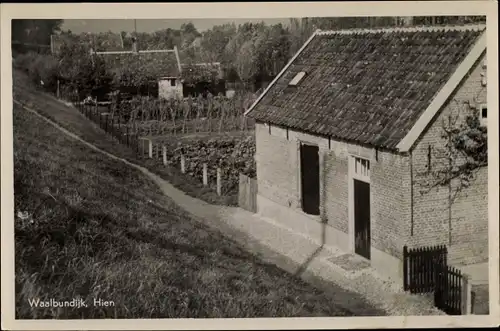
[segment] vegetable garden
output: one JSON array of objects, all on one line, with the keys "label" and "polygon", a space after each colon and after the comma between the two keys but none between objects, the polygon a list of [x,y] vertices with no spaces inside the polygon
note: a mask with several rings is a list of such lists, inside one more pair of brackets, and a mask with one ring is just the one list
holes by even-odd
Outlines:
[{"label": "vegetable garden", "polygon": [[237,198],[238,192],[239,174],[242,173],[250,177],[255,177],[255,141],[253,135],[253,123],[244,117],[243,113],[253,100],[250,96],[236,96],[231,99],[218,97],[198,98],[188,98],[184,100],[161,100],[136,97],[131,100],[119,102],[114,98],[107,106],[91,105],[80,102],[76,94],[68,99],[76,104],[80,111],[122,142],[129,145],[138,151],[141,157],[146,157],[149,153],[139,138],[144,137],[152,141],[152,157],[157,160],[158,166],[162,166],[162,149],[164,145],[167,153],[168,166],[179,168],[182,154],[186,162],[185,173],[201,182],[203,177],[203,164],[207,164],[208,186],[215,189],[217,168],[221,170],[221,195]]},{"label": "vegetable garden", "polygon": [[[15,67],[25,71],[36,85],[43,81],[42,88],[76,105],[80,111],[122,142],[139,151],[140,138],[144,137],[169,146],[169,165],[178,167],[181,153],[187,161],[186,174],[201,179],[203,164],[207,163],[209,183],[213,183],[217,167],[222,173],[222,195],[237,195],[239,172],[252,176],[255,172],[254,158],[255,144],[252,135],[255,124],[244,116],[244,112],[256,99],[257,95],[247,91],[240,91],[230,98],[210,95],[166,100],[137,95],[126,100],[120,93],[111,93],[108,103],[86,104],[82,101],[96,89],[105,89],[116,90],[116,76],[122,77],[124,71],[129,72],[130,68],[124,68],[117,72],[110,72],[101,59],[91,57],[82,44],[63,43],[56,55],[42,55],[34,54],[22,55],[15,59]],[[148,71],[140,69],[133,75],[136,82],[149,81]],[[188,136],[192,138],[182,140],[181,145],[174,146],[169,143],[182,136]],[[199,137],[208,134],[208,139]]]}]

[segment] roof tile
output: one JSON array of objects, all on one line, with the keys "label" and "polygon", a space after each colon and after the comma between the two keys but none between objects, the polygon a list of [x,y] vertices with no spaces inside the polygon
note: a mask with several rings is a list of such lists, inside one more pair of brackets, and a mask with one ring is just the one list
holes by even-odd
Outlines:
[{"label": "roof tile", "polygon": [[[465,57],[482,31],[472,30],[438,30],[430,31],[359,32],[348,34],[340,33],[320,34],[315,37],[248,115],[261,121],[361,143],[393,149],[412,127],[440,89]],[[301,70],[307,73],[297,86],[288,86],[288,82]]]},{"label": "roof tile", "polygon": [[116,73],[123,72],[137,73],[141,72],[143,77],[147,77],[150,79],[157,79],[163,77],[179,77],[180,75],[179,69],[176,57],[174,52],[150,52],[140,53],[129,52],[125,53],[102,53],[98,54],[103,58],[106,65],[109,70]]}]

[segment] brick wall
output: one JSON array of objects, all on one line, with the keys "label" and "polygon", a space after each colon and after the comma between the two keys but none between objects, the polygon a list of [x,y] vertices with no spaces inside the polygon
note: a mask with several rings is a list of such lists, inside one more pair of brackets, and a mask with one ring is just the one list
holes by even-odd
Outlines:
[{"label": "brick wall", "polygon": [[349,166],[349,155],[357,155],[371,161],[371,198],[372,246],[391,255],[400,256],[405,239],[409,233],[410,201],[410,163],[409,158],[385,152],[380,152],[343,142],[329,141],[325,138],[257,123],[256,128],[256,155],[258,188],[259,194],[281,205],[297,210],[301,209],[300,199],[299,140],[319,145],[320,151],[320,185],[321,217],[329,226],[348,234],[350,213],[349,208],[349,186],[348,182]]},{"label": "brick wall", "polygon": [[372,166],[371,181],[372,196],[374,199],[374,204],[372,208],[372,228],[373,246],[385,252],[397,257],[402,257],[402,250],[410,230],[411,200],[411,192],[410,159],[406,156],[395,155],[391,153],[383,152],[379,152],[378,161]]},{"label": "brick wall", "polygon": [[[462,264],[480,263],[486,261],[488,256],[488,250],[487,169],[481,169],[471,186],[461,192],[450,206],[449,200],[450,192],[449,187],[437,187],[428,192],[422,182],[428,179],[432,180],[432,176],[427,175],[429,146],[431,146],[431,172],[444,166],[444,159],[445,141],[441,136],[443,132],[443,120],[446,124],[450,117],[458,122],[454,125],[459,125],[470,112],[464,102],[479,103],[486,103],[486,87],[481,85],[482,78],[481,73],[487,71],[483,67],[484,57],[477,64],[449,102],[418,141],[412,153],[413,169],[413,202],[414,232],[410,239],[410,243],[417,246],[422,245],[446,244],[449,248],[449,259],[451,263]],[[452,186],[451,191],[454,195],[457,185],[456,180]]]}]

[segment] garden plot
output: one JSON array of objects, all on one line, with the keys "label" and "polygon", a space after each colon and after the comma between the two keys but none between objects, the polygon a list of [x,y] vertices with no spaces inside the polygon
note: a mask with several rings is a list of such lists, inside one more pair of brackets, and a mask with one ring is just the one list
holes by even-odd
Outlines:
[{"label": "garden plot", "polygon": [[238,190],[239,174],[242,173],[251,177],[255,176],[255,140],[252,132],[227,132],[221,134],[205,133],[191,134],[179,136],[166,136],[150,137],[153,144],[153,157],[163,159],[163,145],[166,149],[167,165],[173,166],[177,168],[181,168],[181,158],[184,157],[185,163],[185,173],[197,179],[201,182],[203,179],[203,168],[206,163],[208,182],[209,186],[215,186],[217,178],[217,168],[219,168],[222,182],[222,195],[238,195]]}]

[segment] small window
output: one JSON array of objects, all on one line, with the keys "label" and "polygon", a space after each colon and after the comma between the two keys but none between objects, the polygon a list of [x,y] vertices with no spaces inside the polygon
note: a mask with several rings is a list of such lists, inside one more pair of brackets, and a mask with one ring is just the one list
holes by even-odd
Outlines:
[{"label": "small window", "polygon": [[170,79],[170,85],[172,86],[176,86],[176,80],[174,79]]},{"label": "small window", "polygon": [[370,164],[369,160],[363,159],[355,156],[354,161],[354,173],[359,176],[364,177],[370,177]]},{"label": "small window", "polygon": [[295,75],[295,76],[289,83],[290,86],[297,86],[300,81],[302,80],[306,73],[304,72],[300,72]]},{"label": "small window", "polygon": [[481,108],[481,115],[482,119],[486,119],[487,117],[487,107],[485,106]]}]

